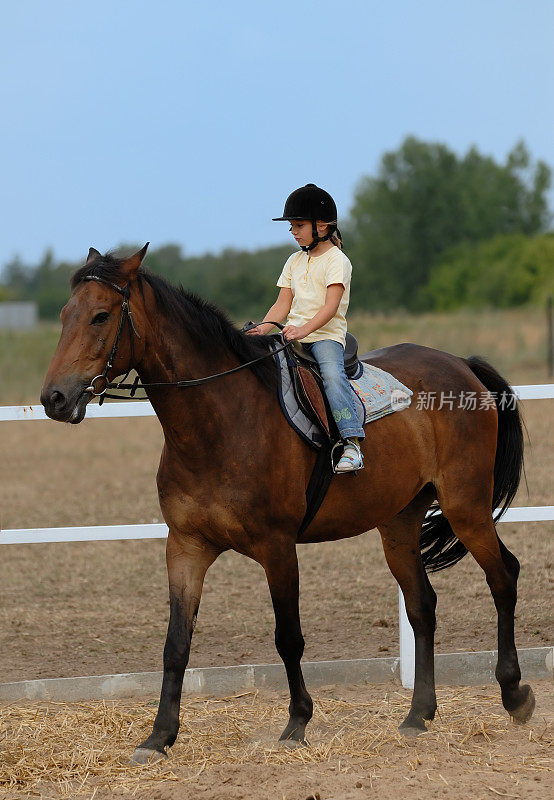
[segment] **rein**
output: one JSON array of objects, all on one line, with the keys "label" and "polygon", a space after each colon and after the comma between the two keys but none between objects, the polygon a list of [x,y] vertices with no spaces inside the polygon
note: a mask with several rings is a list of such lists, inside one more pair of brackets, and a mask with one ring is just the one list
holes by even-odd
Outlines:
[{"label": "rein", "polygon": [[[100,398],[99,402],[100,406],[106,397],[113,399],[123,400],[127,398],[118,395],[106,393],[108,389],[117,389],[130,390],[130,396],[134,397],[137,389],[168,387],[186,388],[201,385],[210,381],[236,372],[259,362],[287,348],[292,345],[292,341],[286,343],[282,346],[271,350],[266,354],[229,370],[196,379],[164,382],[141,383],[138,374],[133,384],[123,383],[133,367],[134,355],[134,335],[141,338],[136,329],[129,304],[130,290],[128,282],[123,288],[98,276],[89,275],[84,277],[84,281],[92,280],[110,287],[123,296],[122,307],[115,340],[103,372],[93,378],[90,384],[84,391]],[[125,322],[126,317],[129,327],[131,346],[131,365],[122,380],[118,382],[108,382],[107,375],[113,365],[118,349]],[[102,391],[96,391],[95,382],[101,379],[106,382]],[[248,323],[243,328],[244,333],[262,323]],[[277,322],[266,321],[281,329],[285,326]],[[149,398],[140,396],[141,401]]]}]

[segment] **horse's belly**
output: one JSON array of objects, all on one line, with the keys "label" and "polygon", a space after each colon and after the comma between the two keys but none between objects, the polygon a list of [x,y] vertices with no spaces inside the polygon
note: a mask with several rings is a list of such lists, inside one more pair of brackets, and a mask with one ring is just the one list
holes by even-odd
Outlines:
[{"label": "horse's belly", "polygon": [[414,474],[405,476],[404,482],[392,480],[389,472],[378,472],[368,465],[357,476],[349,475],[336,476],[320,509],[307,529],[298,539],[299,543],[312,543],[349,538],[359,535],[389,521],[407,506],[427,481]]}]

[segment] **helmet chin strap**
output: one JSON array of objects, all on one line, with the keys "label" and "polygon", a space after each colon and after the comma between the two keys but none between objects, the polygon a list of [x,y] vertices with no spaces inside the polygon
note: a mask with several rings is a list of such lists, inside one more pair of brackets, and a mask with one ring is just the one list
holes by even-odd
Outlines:
[{"label": "helmet chin strap", "polygon": [[318,236],[317,229],[316,221],[312,219],[312,230],[313,240],[311,244],[306,246],[301,246],[301,248],[304,252],[308,252],[317,247],[319,243],[329,240],[333,234],[337,226],[330,225],[331,228],[325,236],[321,237]]}]

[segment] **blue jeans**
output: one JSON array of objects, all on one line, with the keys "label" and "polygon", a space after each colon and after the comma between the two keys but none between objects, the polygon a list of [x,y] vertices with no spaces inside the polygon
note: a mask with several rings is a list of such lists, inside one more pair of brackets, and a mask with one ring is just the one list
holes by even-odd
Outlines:
[{"label": "blue jeans", "polygon": [[310,351],[317,361],[319,365],[325,391],[334,418],[342,438],[357,437],[362,439],[366,436],[359,422],[355,404],[354,392],[349,382],[344,369],[344,348],[340,342],[326,339],[310,343],[302,343],[303,347]]}]

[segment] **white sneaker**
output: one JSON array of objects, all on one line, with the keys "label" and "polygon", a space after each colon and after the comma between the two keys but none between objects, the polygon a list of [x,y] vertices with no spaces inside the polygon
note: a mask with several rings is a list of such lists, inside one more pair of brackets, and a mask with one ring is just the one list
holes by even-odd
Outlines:
[{"label": "white sneaker", "polygon": [[363,459],[359,445],[349,439],[346,442],[342,455],[335,468],[335,473],[341,473],[353,471],[357,471],[363,468]]}]

